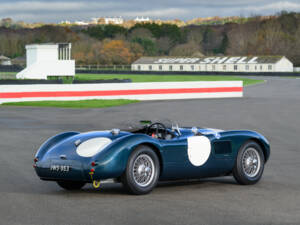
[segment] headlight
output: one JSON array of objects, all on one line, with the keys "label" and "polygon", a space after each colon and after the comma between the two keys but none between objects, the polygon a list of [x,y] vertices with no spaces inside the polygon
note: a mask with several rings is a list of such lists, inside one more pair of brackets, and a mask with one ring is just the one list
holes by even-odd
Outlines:
[{"label": "headlight", "polygon": [[109,145],[112,141],[108,138],[100,137],[102,138],[96,138],[90,139],[82,143],[78,146],[76,150],[77,154],[83,157],[91,157],[102,151],[105,147]]}]

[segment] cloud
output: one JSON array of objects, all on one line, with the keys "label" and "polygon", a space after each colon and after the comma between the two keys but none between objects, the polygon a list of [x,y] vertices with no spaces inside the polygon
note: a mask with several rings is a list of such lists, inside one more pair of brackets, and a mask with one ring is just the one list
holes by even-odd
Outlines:
[{"label": "cloud", "polygon": [[142,11],[131,11],[123,13],[122,14],[123,16],[132,17],[133,15],[138,16],[143,16],[156,17],[160,18],[165,17],[169,15],[174,15],[174,18],[180,16],[186,15],[188,12],[188,10],[180,8],[169,8],[165,9],[148,10]]},{"label": "cloud", "polygon": [[248,10],[255,11],[276,11],[287,10],[291,10],[295,11],[300,10],[300,3],[292,2],[284,1],[286,2],[277,2],[260,6],[256,7],[248,7],[247,6]]},{"label": "cloud", "polygon": [[198,17],[243,15],[246,16],[258,13],[262,15],[269,14],[283,10],[300,11],[300,5],[299,0],[289,0],[285,1],[279,0],[228,0],[224,1],[216,0],[163,0],[115,0],[111,1],[105,0],[59,0],[50,1],[42,0],[0,0],[0,17],[10,17],[16,20],[22,20],[30,22],[58,22],[62,20],[88,20],[93,17],[114,16],[122,16],[125,18],[134,18],[137,16],[148,16],[154,19],[181,19],[185,20]]},{"label": "cloud", "polygon": [[55,12],[64,11],[82,11],[96,9],[101,9],[110,8],[115,6],[115,4],[109,2],[105,3],[89,2],[90,3],[80,1],[76,2],[61,1],[57,2],[53,1],[51,2],[37,1],[20,1],[22,2],[17,2],[13,4],[10,2],[4,3],[0,3],[0,13],[15,12],[38,11],[36,12],[45,11],[57,11]]}]

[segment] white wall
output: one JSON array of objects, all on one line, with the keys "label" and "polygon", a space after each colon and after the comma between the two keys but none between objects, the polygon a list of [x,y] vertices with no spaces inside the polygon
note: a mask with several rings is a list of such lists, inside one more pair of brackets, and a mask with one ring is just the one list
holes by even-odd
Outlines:
[{"label": "white wall", "polygon": [[59,55],[58,50],[59,49],[58,44],[43,44],[39,45],[35,44],[35,45],[26,45],[26,51],[27,67],[16,75],[18,79],[47,79],[47,76],[75,76],[75,60],[70,60],[68,56],[63,60],[59,59]]},{"label": "white wall", "polygon": [[[134,64],[131,66],[132,70],[137,71],[139,70],[138,68],[140,67],[140,71],[183,71],[194,72],[192,71],[198,72],[196,71],[211,72],[215,71],[218,72],[292,72],[292,68],[293,68],[292,64],[288,61],[283,60],[275,64],[173,64]],[[172,65],[172,70],[168,69],[170,65]],[[149,70],[149,66],[152,66],[152,70]],[[192,66],[195,66],[193,71]],[[235,70],[235,66],[238,68]],[[159,68],[160,65],[162,69]],[[182,65],[182,70],[180,68]]]},{"label": "white wall", "polygon": [[293,71],[296,72],[300,72],[300,67],[294,67]]},{"label": "white wall", "polygon": [[12,65],[11,60],[2,60],[1,62],[0,60],[0,65],[8,66]]},{"label": "white wall", "polygon": [[[152,71],[187,71],[189,72],[196,71],[210,72],[214,71],[219,72],[293,72],[293,65],[286,57],[282,57],[282,59],[276,63],[263,64],[255,63],[236,63],[238,64],[226,63],[215,64],[207,63],[184,64],[155,64],[157,63],[151,64],[132,64],[132,70],[139,70],[138,67],[142,71],[150,71],[148,66],[152,65]],[[172,70],[168,69],[170,65],[172,65]],[[160,65],[163,68],[160,70],[159,68]],[[180,68],[181,65],[184,68],[181,70]],[[194,66],[194,70],[192,69],[192,65]],[[237,66],[237,70],[235,70],[235,66]],[[223,68],[226,66],[226,69]]]},{"label": "white wall", "polygon": [[0,85],[0,104],[4,102],[36,101],[49,100],[71,100],[94,99],[126,99],[149,100],[185,99],[212,98],[243,97],[243,81],[203,81],[201,82],[164,82],[130,83],[92,84],[72,84],[50,85]]},{"label": "white wall", "polygon": [[274,69],[278,72],[293,72],[294,68],[293,69],[293,64],[285,57],[283,57],[275,66],[276,69]]},{"label": "white wall", "polygon": [[47,45],[27,45],[26,48],[26,54],[27,66],[29,66],[37,62],[52,61],[56,61],[58,58],[58,46],[59,45],[55,44]]}]

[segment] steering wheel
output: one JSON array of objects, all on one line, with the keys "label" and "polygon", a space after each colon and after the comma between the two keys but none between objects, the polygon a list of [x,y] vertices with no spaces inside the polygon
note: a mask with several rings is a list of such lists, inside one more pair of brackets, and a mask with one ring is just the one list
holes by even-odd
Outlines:
[{"label": "steering wheel", "polygon": [[[167,134],[167,129],[165,125],[161,123],[157,122],[156,123],[152,123],[151,125],[147,127],[147,129],[146,133],[149,135],[155,134],[155,136],[159,139],[165,139],[165,138]],[[155,132],[153,133],[152,134],[151,129],[155,129]],[[160,129],[164,131],[163,132],[159,132]]]}]

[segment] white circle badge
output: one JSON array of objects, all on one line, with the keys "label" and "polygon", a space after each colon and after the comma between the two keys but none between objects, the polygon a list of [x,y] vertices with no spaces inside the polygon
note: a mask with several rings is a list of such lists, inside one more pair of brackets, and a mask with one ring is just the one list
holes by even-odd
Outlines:
[{"label": "white circle badge", "polygon": [[205,136],[192,136],[194,137],[189,137],[187,141],[188,143],[188,149],[187,147],[189,161],[195,166],[200,166],[204,164],[205,164],[209,157],[211,152],[211,144],[209,139]]}]

